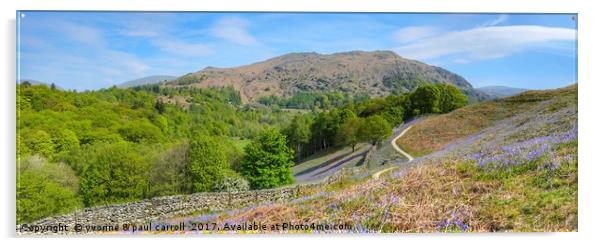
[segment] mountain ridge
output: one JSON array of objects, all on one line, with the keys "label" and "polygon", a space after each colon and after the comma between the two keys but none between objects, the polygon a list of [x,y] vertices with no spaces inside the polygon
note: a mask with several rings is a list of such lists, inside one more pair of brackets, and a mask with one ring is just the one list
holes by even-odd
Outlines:
[{"label": "mountain ridge", "polygon": [[489,98],[486,94],[478,91],[464,78],[443,68],[429,65],[419,61],[404,58],[391,51],[349,51],[329,54],[321,54],[314,52],[304,52],[290,53],[246,65],[227,68],[207,67],[196,72],[185,75],[167,84],[167,86],[214,87],[222,87],[231,86],[240,92],[243,102],[256,101],[259,97],[274,95],[278,96],[289,97],[299,92],[328,92],[337,91],[345,93],[358,94],[363,93],[373,96],[384,96],[398,92],[411,91],[419,85],[427,83],[451,83],[467,94],[472,101],[484,100]]},{"label": "mountain ridge", "polygon": [[160,83],[165,82],[167,82],[178,78],[177,76],[165,75],[151,75],[153,76],[148,76],[135,79],[124,82],[121,83],[117,85],[117,87],[124,88],[133,87],[143,85]]},{"label": "mountain ridge", "polygon": [[528,89],[520,88],[505,86],[497,85],[494,85],[490,86],[485,86],[477,88],[476,89],[485,93],[489,95],[494,98],[501,98],[515,95],[530,90]]},{"label": "mountain ridge", "polygon": [[17,82],[21,84],[27,82],[33,85],[45,85],[49,87],[51,87],[52,84],[54,84],[56,89],[63,90],[65,89],[61,87],[52,82],[46,82],[37,80],[29,79],[22,79]]}]

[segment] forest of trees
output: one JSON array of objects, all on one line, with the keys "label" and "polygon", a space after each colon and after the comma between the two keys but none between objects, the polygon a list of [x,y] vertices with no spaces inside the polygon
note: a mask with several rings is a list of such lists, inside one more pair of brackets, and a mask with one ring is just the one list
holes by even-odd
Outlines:
[{"label": "forest of trees", "polygon": [[[157,86],[143,86],[130,89],[114,88],[83,92],[65,91],[43,85],[30,85],[26,83],[17,86],[17,151],[18,161],[17,196],[18,221],[27,221],[83,207],[132,201],[157,196],[206,191],[227,191],[244,190],[255,185],[242,176],[243,149],[230,147],[241,144],[242,140],[259,138],[268,127],[283,128],[290,120],[290,113],[272,109],[255,109],[240,105],[239,93],[231,88],[214,89],[164,88]],[[274,182],[273,187],[282,184]]]},{"label": "forest of trees", "polygon": [[289,146],[294,150],[298,161],[305,157],[332,147],[343,146],[351,146],[353,150],[358,143],[367,142],[376,145],[391,134],[393,126],[397,126],[409,119],[423,114],[440,113],[445,113],[464,106],[468,103],[467,97],[457,88],[449,84],[424,84],[412,92],[389,96],[382,98],[363,99],[347,103],[340,107],[295,116],[283,131],[287,138]]},{"label": "forest of trees", "polygon": [[303,158],[320,151],[339,146],[354,146],[363,141],[376,145],[390,134],[392,127],[420,114],[448,112],[466,104],[466,97],[452,85],[441,84],[419,87],[415,92],[383,98],[348,97],[337,93],[314,96],[304,95],[285,100],[301,108],[314,106],[310,112],[289,112],[276,107],[259,108],[241,104],[239,93],[231,87],[204,89],[147,85],[128,89],[112,88],[84,92],[66,91],[44,85],[23,84],[17,85],[17,222],[25,222],[52,215],[65,213],[83,207],[133,201],[158,196],[210,191],[236,191],[271,188],[293,183],[294,179],[290,168]]},{"label": "forest of trees", "polygon": [[284,108],[303,109],[315,110],[320,109],[330,109],[340,107],[362,101],[368,100],[370,96],[363,94],[356,95],[348,94],[344,94],[340,92],[328,92],[324,93],[312,92],[299,92],[288,98],[279,97],[274,95],[259,98],[258,103],[268,106]]}]

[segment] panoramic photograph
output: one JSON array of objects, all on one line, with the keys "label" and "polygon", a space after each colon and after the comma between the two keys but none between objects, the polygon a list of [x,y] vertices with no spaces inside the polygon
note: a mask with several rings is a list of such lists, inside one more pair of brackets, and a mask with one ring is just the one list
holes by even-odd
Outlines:
[{"label": "panoramic photograph", "polygon": [[16,235],[277,234],[339,234],[542,232],[578,232],[578,155],[577,14],[453,13],[279,12],[16,11]]}]

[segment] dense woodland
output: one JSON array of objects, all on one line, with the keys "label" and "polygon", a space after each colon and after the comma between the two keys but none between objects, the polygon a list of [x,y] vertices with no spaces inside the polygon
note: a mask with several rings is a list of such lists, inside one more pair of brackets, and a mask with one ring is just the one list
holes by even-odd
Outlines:
[{"label": "dense woodland", "polygon": [[[270,188],[291,184],[294,180],[290,167],[303,158],[318,152],[341,146],[354,146],[362,141],[377,145],[391,134],[391,128],[421,114],[444,113],[467,104],[467,98],[454,86],[447,84],[426,84],[409,93],[381,98],[371,98],[333,93],[302,93],[286,99],[274,97],[260,99],[261,106],[254,104],[241,104],[239,93],[232,88],[209,88],[205,89],[148,85],[125,89],[113,88],[81,92],[59,90],[53,86],[24,84],[17,85],[17,222],[26,222],[52,215],[66,213],[82,207],[127,202],[157,196],[215,191],[235,191]],[[288,110],[282,108],[295,108],[304,110]]]}]

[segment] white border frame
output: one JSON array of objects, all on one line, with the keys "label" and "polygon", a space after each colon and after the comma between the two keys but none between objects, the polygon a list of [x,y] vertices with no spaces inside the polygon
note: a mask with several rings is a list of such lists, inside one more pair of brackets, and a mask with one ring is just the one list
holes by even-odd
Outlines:
[{"label": "white border frame", "polygon": [[[449,1],[433,0],[407,0],[403,1],[381,0],[362,1],[356,0],[307,0],[292,2],[277,0],[249,1],[242,0],[198,1],[172,0],[132,0],[128,1],[108,0],[4,0],[2,4],[2,46],[4,57],[0,59],[2,72],[5,78],[2,84],[2,145],[0,149],[3,160],[3,202],[1,202],[2,226],[1,232],[9,242],[3,245],[32,244],[107,244],[105,240],[96,240],[105,237],[83,238],[63,238],[58,242],[52,238],[24,239],[14,238],[15,212],[15,81],[15,42],[16,10],[97,10],[166,11],[277,11],[358,12],[453,12],[496,13],[500,12],[515,13],[578,13],[579,17],[578,63],[579,93],[579,129],[582,134],[579,138],[579,158],[582,164],[579,170],[579,233],[539,233],[457,234],[452,235],[432,234],[352,235],[317,236],[297,235],[232,235],[212,235],[192,237],[175,236],[183,241],[174,242],[174,236],[133,238],[122,236],[110,242],[133,243],[167,244],[182,243],[188,244],[227,243],[246,244],[267,243],[280,245],[325,243],[334,245],[353,244],[373,245],[382,244],[447,244],[452,243],[489,245],[528,244],[565,245],[598,241],[601,228],[598,223],[602,219],[598,208],[602,207],[599,188],[602,163],[597,161],[596,148],[602,138],[599,130],[602,81],[600,74],[600,26],[600,8],[595,5],[595,1],[523,0],[494,0],[482,1],[460,0]],[[220,238],[219,242],[211,240]]]}]

